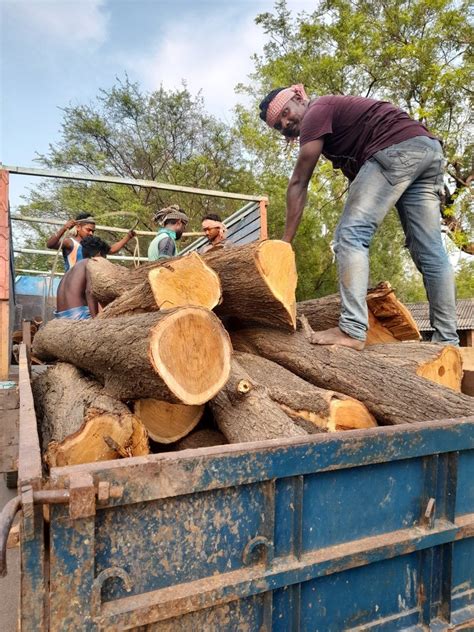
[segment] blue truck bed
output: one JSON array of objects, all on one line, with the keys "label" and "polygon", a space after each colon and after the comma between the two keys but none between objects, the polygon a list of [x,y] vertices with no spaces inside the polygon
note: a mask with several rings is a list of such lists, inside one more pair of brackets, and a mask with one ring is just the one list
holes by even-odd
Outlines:
[{"label": "blue truck bed", "polygon": [[[313,632],[421,630],[474,630],[474,417],[290,439],[209,448],[53,469],[47,481],[42,480],[38,440],[24,356],[20,372],[20,482],[22,493],[22,631],[115,630],[245,632]],[[44,505],[49,506],[49,521],[45,520]]]}]

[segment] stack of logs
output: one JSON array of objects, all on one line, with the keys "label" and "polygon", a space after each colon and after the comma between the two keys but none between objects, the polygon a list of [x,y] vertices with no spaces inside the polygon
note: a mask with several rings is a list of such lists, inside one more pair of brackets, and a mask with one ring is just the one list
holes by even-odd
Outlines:
[{"label": "stack of logs", "polygon": [[147,454],[151,445],[154,452],[230,443],[304,436],[311,434],[466,416],[472,412],[472,398],[459,392],[463,369],[457,349],[419,342],[419,333],[413,320],[386,282],[368,293],[369,316],[368,347],[362,352],[340,346],[311,345],[307,329],[322,330],[337,324],[340,306],[338,295],[296,304],[295,293],[297,278],[293,251],[288,243],[271,240],[198,255],[194,253],[162,263],[153,263],[131,270],[97,257],[88,263],[93,293],[104,308],[96,319],[88,321],[52,320],[35,335],[33,355],[53,365],[34,379],[33,386],[45,463],[50,467]]}]

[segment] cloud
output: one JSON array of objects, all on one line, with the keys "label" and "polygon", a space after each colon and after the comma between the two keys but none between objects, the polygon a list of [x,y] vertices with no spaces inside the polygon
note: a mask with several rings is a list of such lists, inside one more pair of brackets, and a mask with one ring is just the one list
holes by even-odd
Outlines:
[{"label": "cloud", "polygon": [[248,75],[253,69],[251,55],[262,48],[264,38],[260,30],[251,20],[241,20],[237,26],[235,18],[230,22],[221,11],[219,17],[206,16],[197,29],[195,20],[177,22],[168,24],[159,41],[149,53],[126,60],[127,67],[148,89],[157,89],[161,84],[166,89],[179,88],[184,80],[191,93],[196,94],[201,90],[208,111],[225,118],[237,100],[234,89],[237,83],[246,81]]},{"label": "cloud", "polygon": [[70,47],[78,45],[99,45],[105,42],[107,35],[108,16],[104,9],[105,0],[5,0],[4,9],[6,16],[14,27],[27,31],[30,38],[41,38],[48,46],[57,45]]}]

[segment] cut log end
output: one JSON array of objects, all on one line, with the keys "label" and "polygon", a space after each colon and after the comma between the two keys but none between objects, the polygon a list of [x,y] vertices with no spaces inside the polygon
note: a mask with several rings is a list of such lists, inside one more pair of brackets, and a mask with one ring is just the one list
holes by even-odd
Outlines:
[{"label": "cut log end", "polygon": [[224,385],[229,377],[232,348],[229,337],[216,316],[204,308],[188,307],[173,312],[154,326],[151,331],[149,346],[149,356],[156,371],[170,390],[182,403],[190,405],[203,404],[212,398]]},{"label": "cut log end", "polygon": [[212,310],[219,302],[221,298],[221,289],[219,277],[201,258],[196,252],[164,265],[151,269],[147,277],[157,305],[161,309],[168,309],[188,305],[202,306]]},{"label": "cut log end", "polygon": [[259,271],[271,292],[281,303],[286,309],[288,316],[288,320],[292,327],[296,330],[296,305],[295,294],[297,282],[297,275],[295,263],[294,253],[290,244],[277,240],[269,240],[261,243],[256,254],[256,260]]},{"label": "cut log end", "polygon": [[389,282],[381,282],[374,288],[369,290],[367,297],[367,301],[368,307],[378,321],[399,341],[419,341],[421,337],[419,330],[411,313],[406,306],[401,303],[397,298]]},{"label": "cut log end", "polygon": [[450,346],[445,346],[441,351],[438,357],[422,364],[417,368],[416,373],[418,376],[423,377],[439,384],[450,388],[460,393],[463,374],[461,356],[458,349]]},{"label": "cut log end", "polygon": [[373,416],[361,402],[353,399],[347,399],[343,400],[333,399],[330,404],[330,416],[328,422],[328,429],[330,432],[335,431],[367,428],[376,427],[378,424]]},{"label": "cut log end", "polygon": [[314,426],[314,430],[310,431],[310,426],[304,426],[306,430],[313,432],[318,430],[328,432],[333,432],[374,427],[378,425],[375,419],[361,402],[350,398],[342,400],[332,398],[329,405],[329,415],[323,415],[314,411],[301,409],[295,410],[283,404],[280,404],[281,409],[294,420],[300,419]]},{"label": "cut log end", "polygon": [[107,413],[99,413],[90,415],[83,427],[60,442],[52,441],[48,446],[45,456],[45,461],[49,467],[56,467],[108,460],[124,457],[145,455],[149,453],[147,434],[140,422],[131,414],[116,415]]},{"label": "cut log end", "polygon": [[135,414],[146,428],[151,439],[160,443],[166,444],[175,442],[189,434],[199,422],[204,412],[204,405],[199,405],[191,406],[180,404],[175,404],[153,399],[142,399],[135,402],[134,410]]}]

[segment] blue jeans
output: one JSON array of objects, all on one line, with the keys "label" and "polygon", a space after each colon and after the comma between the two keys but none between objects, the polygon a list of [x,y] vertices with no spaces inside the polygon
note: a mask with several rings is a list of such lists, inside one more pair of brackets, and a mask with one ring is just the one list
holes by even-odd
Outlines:
[{"label": "blue jeans", "polygon": [[427,137],[419,136],[381,150],[365,162],[350,187],[343,213],[336,230],[334,248],[337,258],[341,299],[340,329],[353,338],[365,341],[368,324],[366,297],[369,274],[369,246],[375,232],[392,206],[396,206],[406,238],[406,244],[417,267],[422,275],[430,306],[430,322],[435,331],[431,340],[458,345],[459,340],[456,329],[455,294],[454,274],[441,239],[440,204],[440,195],[443,185],[443,170],[444,160],[441,144],[436,140]]}]

